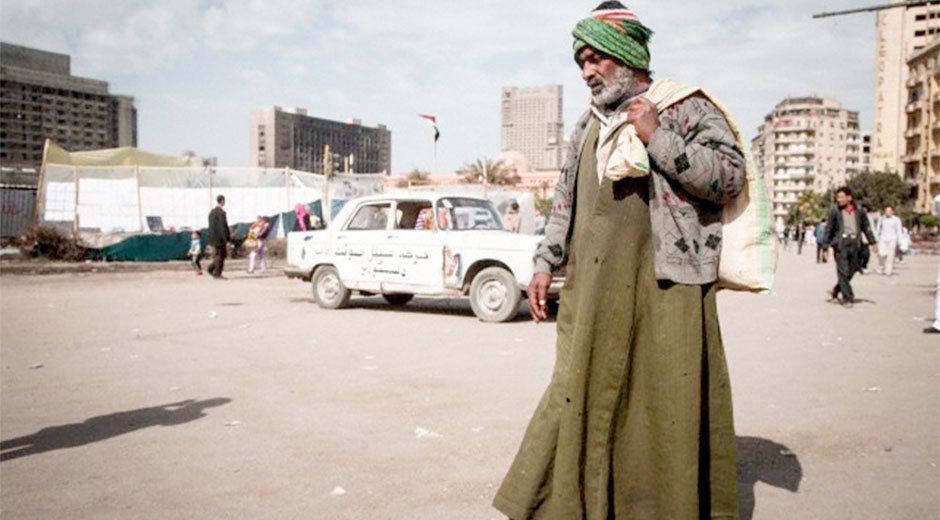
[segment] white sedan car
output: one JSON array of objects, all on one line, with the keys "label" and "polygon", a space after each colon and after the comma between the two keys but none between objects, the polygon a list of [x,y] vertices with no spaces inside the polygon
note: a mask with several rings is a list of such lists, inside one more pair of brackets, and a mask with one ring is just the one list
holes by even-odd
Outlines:
[{"label": "white sedan car", "polygon": [[[451,297],[469,296],[472,310],[482,321],[497,322],[507,321],[516,316],[521,298],[533,273],[533,257],[540,237],[510,233],[504,230],[501,219],[490,201],[477,197],[426,192],[404,192],[363,197],[349,201],[325,230],[289,233],[288,238],[288,266],[285,270],[286,276],[312,282],[313,296],[320,307],[334,309],[346,305],[353,291],[366,295],[381,294],[391,305],[404,305],[416,295]],[[553,281],[550,295],[556,297],[562,283],[561,279]]]}]

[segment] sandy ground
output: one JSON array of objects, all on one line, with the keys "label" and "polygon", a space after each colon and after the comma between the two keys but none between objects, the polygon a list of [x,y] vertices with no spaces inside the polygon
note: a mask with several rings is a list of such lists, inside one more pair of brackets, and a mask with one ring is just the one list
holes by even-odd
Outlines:
[{"label": "sandy ground", "polygon": [[[532,324],[523,311],[513,323],[494,325],[475,320],[466,301],[417,300],[396,311],[377,298],[354,298],[352,309],[326,312],[312,304],[309,286],[274,273],[253,277],[233,269],[225,282],[195,276],[185,270],[0,276],[0,459],[0,515],[6,519],[434,519],[502,519],[489,503],[548,379],[553,361],[554,324]],[[835,279],[833,264],[817,265],[812,255],[782,252],[778,292],[768,297],[726,292],[718,298],[733,385],[741,474],[741,496],[744,519],[926,519],[940,516],[940,337],[921,333],[933,311],[939,257],[910,257],[893,277],[861,276],[854,285],[863,302],[850,310],[824,302],[823,292]]]}]

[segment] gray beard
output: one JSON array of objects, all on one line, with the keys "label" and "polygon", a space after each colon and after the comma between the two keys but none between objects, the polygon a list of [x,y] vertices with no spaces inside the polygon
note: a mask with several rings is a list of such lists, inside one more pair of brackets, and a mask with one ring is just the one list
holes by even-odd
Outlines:
[{"label": "gray beard", "polygon": [[616,102],[632,95],[635,90],[636,84],[636,78],[633,70],[628,67],[624,66],[617,69],[611,78],[607,80],[601,80],[603,86],[599,93],[591,95],[593,104],[599,108],[607,108]]}]

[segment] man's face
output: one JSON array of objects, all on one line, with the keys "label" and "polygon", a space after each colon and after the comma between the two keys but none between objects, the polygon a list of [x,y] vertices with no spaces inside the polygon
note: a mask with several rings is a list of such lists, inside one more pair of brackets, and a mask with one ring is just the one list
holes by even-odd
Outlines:
[{"label": "man's face", "polygon": [[839,207],[843,208],[850,204],[852,200],[852,196],[845,193],[839,190],[836,194],[836,202]]},{"label": "man's face", "polygon": [[892,217],[894,214],[894,212],[893,208],[889,207],[886,207],[884,211],[884,212],[887,217]]},{"label": "man's face", "polygon": [[581,65],[582,77],[591,90],[593,103],[599,106],[606,106],[620,99],[625,95],[632,93],[635,84],[633,71],[628,67],[610,56],[599,52],[586,45],[577,55],[577,62]]}]

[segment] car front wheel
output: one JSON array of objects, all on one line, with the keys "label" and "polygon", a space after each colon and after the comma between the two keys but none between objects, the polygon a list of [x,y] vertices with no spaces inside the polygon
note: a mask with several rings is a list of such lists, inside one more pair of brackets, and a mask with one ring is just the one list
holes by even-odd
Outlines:
[{"label": "car front wheel", "polygon": [[490,267],[480,271],[473,279],[470,289],[470,301],[472,309],[476,316],[483,321],[492,322],[505,322],[516,316],[521,298],[521,292],[513,275],[505,269],[500,267]]},{"label": "car front wheel", "polygon": [[312,279],[312,287],[314,300],[321,308],[332,309],[336,309],[344,307],[348,303],[350,296],[350,292],[342,283],[337,270],[331,266],[324,266],[317,269]]}]

